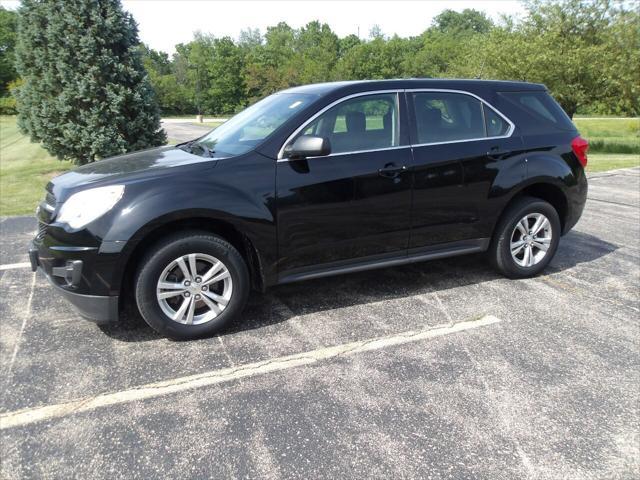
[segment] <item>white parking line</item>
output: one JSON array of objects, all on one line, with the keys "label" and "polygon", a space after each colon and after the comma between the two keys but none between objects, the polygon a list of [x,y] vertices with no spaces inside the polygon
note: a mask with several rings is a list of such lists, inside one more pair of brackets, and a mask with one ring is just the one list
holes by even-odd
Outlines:
[{"label": "white parking line", "polygon": [[13,269],[28,268],[32,265],[28,262],[23,262],[21,263],[16,263],[10,264],[0,265],[0,271]]},{"label": "white parking line", "polygon": [[227,382],[247,377],[251,377],[311,364],[340,356],[346,356],[424,340],[498,323],[500,319],[489,315],[476,320],[462,322],[451,325],[435,327],[423,330],[412,331],[360,341],[343,344],[257,362],[149,384],[117,392],[107,393],[63,403],[8,412],[0,415],[0,430],[22,426],[108,406],[134,402]]},{"label": "white parking line", "polygon": [[35,271],[32,276],[32,280],[28,297],[20,329],[14,345],[14,347],[10,361],[7,369],[5,383],[3,398],[8,394],[8,383],[10,382],[12,370],[16,359],[20,344],[28,319],[30,319],[32,302],[35,289],[36,277]]}]

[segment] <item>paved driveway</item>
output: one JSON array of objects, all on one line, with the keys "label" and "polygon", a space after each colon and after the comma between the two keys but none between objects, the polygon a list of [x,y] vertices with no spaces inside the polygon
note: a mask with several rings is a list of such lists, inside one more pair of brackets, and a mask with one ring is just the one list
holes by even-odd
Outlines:
[{"label": "paved driveway", "polygon": [[134,318],[104,329],[79,319],[49,287],[43,277],[21,266],[35,224],[29,218],[4,219],[1,224],[0,308],[2,384],[0,410],[2,478],[515,478],[637,478],[640,473],[640,297],[640,168],[599,174],[591,179],[587,210],[575,230],[563,238],[558,254],[545,274],[531,280],[509,281],[493,273],[480,256],[469,256],[277,287],[264,295],[254,294],[242,321],[219,337],[190,342],[163,340]]}]

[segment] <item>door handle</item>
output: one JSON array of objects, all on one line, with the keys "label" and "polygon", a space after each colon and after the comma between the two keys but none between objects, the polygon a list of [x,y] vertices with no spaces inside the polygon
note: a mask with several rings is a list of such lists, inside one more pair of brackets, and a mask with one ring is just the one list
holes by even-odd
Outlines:
[{"label": "door handle", "polygon": [[493,147],[487,152],[487,156],[492,159],[499,159],[503,158],[511,153],[511,151],[502,149],[500,147],[496,146],[494,147]]},{"label": "door handle", "polygon": [[379,175],[388,178],[395,178],[399,176],[399,174],[407,170],[406,166],[397,167],[394,163],[389,163],[382,168],[378,170]]}]

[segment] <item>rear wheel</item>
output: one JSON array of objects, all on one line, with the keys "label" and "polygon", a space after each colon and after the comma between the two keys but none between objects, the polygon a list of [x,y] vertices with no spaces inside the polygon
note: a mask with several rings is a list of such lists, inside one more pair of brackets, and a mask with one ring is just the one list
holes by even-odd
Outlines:
[{"label": "rear wheel", "polygon": [[166,239],[150,251],[142,262],[135,283],[137,305],[144,319],[152,328],[166,336],[177,339],[188,339],[206,336],[216,333],[236,318],[244,308],[249,292],[249,277],[246,265],[238,251],[222,238],[205,233],[187,232]]},{"label": "rear wheel", "polygon": [[557,212],[552,205],[545,201],[534,197],[522,197],[509,207],[503,216],[496,229],[489,253],[493,264],[498,271],[510,278],[525,278],[537,275],[546,267],[553,257],[558,247],[561,229],[559,217]]}]

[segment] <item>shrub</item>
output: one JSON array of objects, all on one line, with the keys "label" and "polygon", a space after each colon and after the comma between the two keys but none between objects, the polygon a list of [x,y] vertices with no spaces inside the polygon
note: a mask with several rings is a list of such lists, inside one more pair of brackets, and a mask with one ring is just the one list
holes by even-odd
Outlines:
[{"label": "shrub", "polygon": [[17,113],[16,104],[16,99],[10,95],[6,97],[0,97],[0,115],[14,115]]}]

